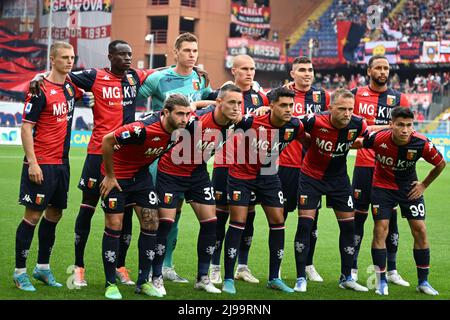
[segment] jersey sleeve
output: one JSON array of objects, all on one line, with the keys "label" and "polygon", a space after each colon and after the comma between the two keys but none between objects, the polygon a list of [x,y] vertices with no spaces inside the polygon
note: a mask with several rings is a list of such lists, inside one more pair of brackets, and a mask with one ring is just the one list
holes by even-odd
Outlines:
[{"label": "jersey sleeve", "polygon": [[262,87],[258,93],[261,98],[262,102],[262,106],[269,106],[269,100],[266,94],[263,90]]},{"label": "jersey sleeve", "polygon": [[153,95],[153,94],[156,90],[158,86],[159,81],[162,76],[162,72],[154,72],[146,78],[139,90],[138,97],[138,99],[144,99],[149,97]]},{"label": "jersey sleeve", "polygon": [[305,131],[304,126],[301,120],[299,119],[298,118],[299,125],[297,133],[296,140],[299,140],[300,141],[305,134]]},{"label": "jersey sleeve", "polygon": [[329,109],[330,101],[330,94],[329,92],[325,90],[324,93],[325,91],[325,110],[322,111],[325,111]]},{"label": "jersey sleeve", "polygon": [[94,83],[96,78],[97,72],[95,69],[88,69],[86,70],[71,72],[70,75],[71,82],[76,86],[86,91],[91,91],[91,89]]},{"label": "jersey sleeve", "polygon": [[119,128],[114,131],[114,136],[117,142],[122,145],[137,144],[143,144],[145,140],[146,136],[146,132],[145,125],[140,122],[133,122],[135,123],[128,124]]},{"label": "jersey sleeve", "polygon": [[304,131],[310,133],[312,130],[314,126],[315,120],[316,119],[313,113],[309,115],[302,118],[301,119],[301,123],[302,123],[304,127]]},{"label": "jersey sleeve", "polygon": [[427,139],[425,143],[424,148],[422,153],[422,157],[428,162],[435,166],[439,164],[443,159],[442,155],[437,149],[432,142],[428,139]]},{"label": "jersey sleeve", "polygon": [[41,94],[38,96],[34,96],[30,94],[32,93],[28,93],[25,102],[22,119],[25,123],[26,122],[34,124],[38,121],[41,113],[44,109],[46,105],[46,98],[45,94]]},{"label": "jersey sleeve", "polygon": [[213,91],[208,95],[207,100],[216,100],[218,96],[219,90],[214,90],[216,91]]},{"label": "jersey sleeve", "polygon": [[375,141],[377,132],[374,131],[364,137],[363,142],[363,148],[373,148]]},{"label": "jersey sleeve", "polygon": [[253,124],[254,117],[252,116],[247,115],[242,118],[242,119],[238,124],[237,122],[235,129],[240,129],[244,131],[245,131],[251,128]]},{"label": "jersey sleeve", "polygon": [[[208,86],[202,89],[202,98],[203,100],[207,100],[209,96],[213,91],[210,85],[208,85]],[[202,77],[202,79],[204,85],[205,81]]]},{"label": "jersey sleeve", "polygon": [[153,69],[146,69],[148,70],[140,69],[135,69],[136,73],[139,79],[139,83],[142,84],[143,84],[147,77],[151,75],[151,74],[155,72],[155,70]]},{"label": "jersey sleeve", "polygon": [[360,137],[364,137],[368,135],[369,132],[368,127],[366,120],[362,119],[361,120],[361,130],[359,135]]},{"label": "jersey sleeve", "polygon": [[84,91],[77,86],[72,82],[70,82],[73,87],[75,91],[75,100],[78,100],[82,98],[83,97]]}]

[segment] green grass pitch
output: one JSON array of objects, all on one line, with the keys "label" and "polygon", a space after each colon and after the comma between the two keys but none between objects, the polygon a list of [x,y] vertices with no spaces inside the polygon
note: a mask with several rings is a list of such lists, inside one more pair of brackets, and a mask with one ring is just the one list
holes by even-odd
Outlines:
[{"label": "green grass pitch", "polygon": [[[236,281],[237,293],[234,297],[224,293],[216,295],[194,290],[193,286],[196,273],[196,244],[199,224],[190,206],[185,205],[180,222],[180,231],[178,243],[174,258],[177,271],[191,281],[187,284],[178,284],[166,282],[167,295],[165,299],[183,299],[190,300],[223,299],[231,300],[262,299],[286,300],[293,299],[344,299],[348,300],[369,299],[387,300],[404,299],[450,299],[450,283],[447,272],[450,268],[450,221],[449,217],[450,199],[450,169],[446,168],[444,172],[425,193],[427,212],[427,226],[431,250],[431,263],[430,282],[441,294],[437,297],[431,297],[416,293],[415,288],[417,282],[416,269],[412,252],[413,240],[406,220],[399,218],[400,239],[398,257],[398,269],[403,277],[411,283],[411,287],[407,288],[390,285],[390,295],[386,297],[378,297],[373,290],[367,293],[359,293],[339,289],[337,285],[340,267],[340,261],[338,249],[338,226],[333,212],[328,209],[321,209],[318,225],[319,235],[316,250],[314,264],[324,279],[323,283],[308,282],[308,293],[285,294],[265,288],[268,271],[268,224],[261,208],[257,208],[254,238],[250,253],[249,266],[261,282],[257,285]],[[69,289],[66,285],[62,288],[48,288],[33,280],[38,292],[30,293],[22,292],[15,288],[13,281],[15,236],[16,228],[23,215],[24,208],[17,203],[23,152],[20,146],[0,146],[0,192],[1,196],[0,261],[2,268],[0,275],[0,299],[22,300],[40,299],[87,300],[104,299],[104,279],[101,255],[101,242],[104,225],[103,211],[98,207],[92,222],[91,232],[86,251],[86,276],[89,286],[81,289]],[[57,229],[56,241],[51,260],[51,266],[58,281],[65,284],[71,275],[68,271],[74,262],[74,250],[73,241],[74,225],[82,194],[76,187],[79,178],[86,152],[85,148],[71,148],[71,183],[68,207]],[[295,265],[293,249],[293,240],[297,222],[296,213],[290,213],[286,225],[285,257],[282,266],[282,275],[287,284],[295,286]],[[365,235],[359,259],[360,283],[364,284],[374,276],[366,271],[371,264],[370,245],[372,237],[373,220],[369,217],[365,225]],[[137,241],[139,230],[137,219],[134,217],[133,238],[127,259],[127,265],[135,280],[137,273]],[[36,230],[28,260],[28,272],[30,275],[37,258],[37,230]],[[155,299],[134,294],[134,287],[119,286],[124,299]],[[424,178],[431,166],[424,162],[419,162],[417,167],[420,179]],[[351,175],[354,158],[349,156],[349,172]]]}]

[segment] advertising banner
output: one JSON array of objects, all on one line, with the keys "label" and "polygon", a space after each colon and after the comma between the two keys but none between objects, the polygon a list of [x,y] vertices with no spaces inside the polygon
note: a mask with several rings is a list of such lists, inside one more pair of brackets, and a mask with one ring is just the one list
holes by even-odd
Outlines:
[{"label": "advertising banner", "polygon": [[102,67],[108,64],[107,56],[106,54],[108,45],[111,39],[111,23],[113,4],[113,0],[54,0],[52,9],[49,0],[41,0],[39,10],[39,22],[40,26],[39,30],[38,37],[43,44],[47,41],[48,27],[48,16],[51,9],[53,12],[52,40],[68,41],[74,46],[75,52],[78,58],[77,67]]},{"label": "advertising banner", "polygon": [[228,38],[227,47],[227,52],[225,64],[227,68],[231,68],[232,64],[232,60],[235,55],[246,54],[252,57],[255,61],[255,66],[257,70],[266,71],[285,71],[285,57],[282,53],[282,44],[274,41],[255,40],[244,38]]},{"label": "advertising banner", "polygon": [[257,38],[267,36],[270,29],[270,7],[251,7],[243,6],[237,3],[231,2],[231,13],[230,36],[232,37],[249,36]]}]

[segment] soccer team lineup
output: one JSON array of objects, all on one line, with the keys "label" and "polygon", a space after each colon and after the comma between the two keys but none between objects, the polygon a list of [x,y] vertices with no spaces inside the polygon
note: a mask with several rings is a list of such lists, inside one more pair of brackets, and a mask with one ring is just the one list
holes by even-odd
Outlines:
[{"label": "soccer team lineup", "polygon": [[[446,164],[444,157],[428,138],[414,130],[414,116],[406,95],[389,86],[390,64],[384,55],[373,55],[367,63],[368,85],[330,92],[313,86],[314,68],[310,57],[300,56],[293,60],[290,71],[293,82],[266,92],[255,80],[255,62],[248,54],[233,57],[231,73],[234,78],[214,90],[208,82],[214,75],[197,66],[199,38],[189,33],[181,33],[173,45],[176,64],[168,67],[148,70],[132,68],[132,47],[124,40],[113,40],[108,47],[109,67],[73,71],[74,48],[67,42],[54,42],[50,49],[51,71],[35,76],[24,101],[20,170],[14,173],[20,179],[19,206],[14,208],[25,213],[15,221],[15,270],[2,279],[26,299],[44,290],[50,299],[53,292],[72,291],[71,300],[89,290],[95,280],[103,285],[91,299],[132,299],[141,295],[145,299],[183,298],[177,290],[197,291],[196,299],[245,299],[250,291],[260,292],[258,299],[306,299],[336,288],[348,298],[368,299],[405,294],[407,298],[423,299],[439,295],[440,285],[431,271],[428,224],[434,217],[425,199],[430,195],[429,186],[438,183]],[[94,124],[80,176],[73,176],[73,160],[82,153],[74,148],[69,151],[75,101],[80,99],[92,110]],[[151,97],[151,112],[136,120],[136,100]],[[60,268],[54,272],[61,255],[72,261],[71,277]],[[187,236],[178,237],[186,221],[195,221]],[[196,277],[183,277],[183,264],[190,265]],[[439,201],[448,191],[433,188],[434,201]],[[69,208],[77,213],[66,215],[73,193],[80,197]],[[58,233],[58,223],[63,221],[67,227],[63,234]],[[409,267],[407,277],[396,263],[400,254],[399,265]],[[373,275],[368,282],[366,268],[370,263]],[[99,261],[97,272],[92,271],[93,257]],[[333,236],[317,236],[322,227]],[[132,259],[135,265],[133,273],[127,266]],[[336,258],[321,264],[329,254]],[[436,251],[440,259],[445,259],[445,253]],[[189,239],[189,248],[179,249]],[[281,263],[286,255],[292,262]],[[366,262],[357,264],[362,255]],[[7,260],[13,262],[12,251]],[[66,240],[64,247],[57,244]]]}]

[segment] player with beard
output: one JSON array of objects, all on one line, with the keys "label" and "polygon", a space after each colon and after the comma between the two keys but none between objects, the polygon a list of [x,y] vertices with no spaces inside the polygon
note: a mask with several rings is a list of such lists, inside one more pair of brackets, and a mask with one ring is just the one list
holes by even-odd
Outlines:
[{"label": "player with beard", "polygon": [[[132,59],[132,49],[127,42],[120,40],[113,40],[108,47],[108,58],[110,62],[110,68],[95,68],[72,72],[69,75],[74,84],[87,91],[92,92],[94,104],[92,108],[94,123],[92,134],[88,147],[87,153],[78,187],[83,193],[80,207],[75,224],[75,254],[74,285],[80,287],[87,286],[85,274],[84,254],[90,232],[92,218],[100,196],[99,186],[101,177],[100,168],[102,161],[101,145],[103,136],[123,125],[133,122],[135,118],[135,109],[137,92],[146,78],[154,70],[137,70],[130,68]],[[132,225],[132,206],[127,206],[124,210],[124,221],[120,241],[120,247],[116,273],[122,284],[134,285],[125,266],[125,259],[131,241]],[[29,86],[39,93],[40,78],[36,77]]]},{"label": "player with beard", "polygon": [[[353,88],[352,92],[355,96],[354,114],[362,117],[367,121],[368,125],[388,125],[391,118],[391,112],[393,108],[398,106],[409,107],[409,102],[405,95],[389,87],[388,83],[390,67],[387,58],[381,55],[374,55],[369,59],[368,64],[367,74],[370,78],[369,86]],[[371,189],[373,172],[375,165],[375,159],[373,150],[367,149],[360,149],[357,152],[352,184],[355,206],[355,245],[356,251],[354,257],[352,269],[352,275],[356,282],[358,278],[358,267],[357,263],[358,255],[364,233],[364,224],[368,214],[368,209],[371,202]],[[389,229],[389,233],[386,239],[387,253],[387,279],[392,283],[403,286],[409,286],[408,282],[402,279],[396,269],[396,254],[398,247],[398,242],[399,236],[397,222],[397,213],[395,208],[390,218]]]}]

